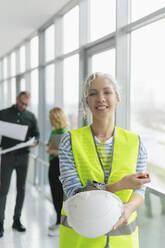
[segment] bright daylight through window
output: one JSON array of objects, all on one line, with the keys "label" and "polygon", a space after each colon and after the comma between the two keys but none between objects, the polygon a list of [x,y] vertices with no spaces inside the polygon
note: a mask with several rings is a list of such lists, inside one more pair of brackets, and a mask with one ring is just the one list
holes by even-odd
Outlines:
[{"label": "bright daylight through window", "polygon": [[148,153],[148,168],[152,175],[152,180],[153,184],[158,185],[164,184],[165,172],[164,156],[165,146],[165,97],[164,99],[165,85],[164,61],[165,53],[165,36],[161,34],[165,27],[165,18],[159,21],[133,32],[132,35],[132,55],[131,59],[132,63],[131,80],[131,118],[131,122],[132,130],[136,131],[140,133],[146,146]]}]

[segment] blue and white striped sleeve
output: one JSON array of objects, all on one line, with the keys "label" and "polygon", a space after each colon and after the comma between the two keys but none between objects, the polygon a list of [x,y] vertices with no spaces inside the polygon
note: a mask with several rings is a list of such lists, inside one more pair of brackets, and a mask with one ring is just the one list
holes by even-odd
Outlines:
[{"label": "blue and white striped sleeve", "polygon": [[[84,188],[81,183],[76,168],[73,156],[71,144],[71,139],[70,134],[68,131],[62,139],[60,143],[59,150],[60,170],[60,180],[63,186],[63,189],[67,196],[68,197],[72,196],[75,192],[75,191],[79,189]],[[146,172],[147,157],[147,153],[145,148],[143,144],[140,139],[140,145],[138,158],[136,172]],[[144,184],[139,190],[135,190],[134,192],[139,194],[144,197],[145,190],[146,186]]]},{"label": "blue and white striped sleeve", "polygon": [[63,189],[67,196],[68,197],[72,196],[75,192],[75,190],[85,187],[81,185],[81,184],[79,176],[78,176],[76,168],[72,151],[71,142],[71,137],[69,132],[67,132],[62,139],[60,143],[59,149],[59,153],[60,167],[60,180],[63,186]]},{"label": "blue and white striped sleeve", "polygon": [[[146,149],[143,144],[140,138],[140,144],[138,157],[136,171],[137,173],[142,172],[146,172],[147,168],[147,153]],[[145,184],[139,189],[134,191],[134,193],[140,194],[144,199],[145,189],[146,189],[146,185]]]}]

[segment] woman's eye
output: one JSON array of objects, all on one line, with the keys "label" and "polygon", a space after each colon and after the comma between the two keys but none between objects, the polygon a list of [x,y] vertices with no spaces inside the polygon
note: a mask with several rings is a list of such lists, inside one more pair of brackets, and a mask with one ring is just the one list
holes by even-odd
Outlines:
[{"label": "woman's eye", "polygon": [[112,92],[111,91],[108,91],[104,92],[104,94],[112,94]]},{"label": "woman's eye", "polygon": [[88,96],[93,96],[97,94],[93,92],[88,94],[90,95]]}]

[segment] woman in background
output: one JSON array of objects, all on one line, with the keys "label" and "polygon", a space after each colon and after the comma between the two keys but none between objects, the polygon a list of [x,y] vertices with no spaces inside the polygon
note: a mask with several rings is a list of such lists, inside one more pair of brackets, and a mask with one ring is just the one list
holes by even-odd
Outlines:
[{"label": "woman in background", "polygon": [[68,130],[69,126],[67,118],[63,110],[59,107],[54,107],[56,108],[51,109],[49,113],[49,119],[51,124],[53,128],[48,143],[48,149],[47,151],[49,155],[49,168],[48,175],[51,192],[54,207],[57,214],[57,218],[56,223],[52,224],[54,225],[49,226],[49,231],[48,236],[52,236],[56,235],[56,229],[57,231],[60,223],[61,216],[61,212],[63,199],[63,191],[61,183],[59,179],[60,172],[59,171],[58,147],[61,139]]}]

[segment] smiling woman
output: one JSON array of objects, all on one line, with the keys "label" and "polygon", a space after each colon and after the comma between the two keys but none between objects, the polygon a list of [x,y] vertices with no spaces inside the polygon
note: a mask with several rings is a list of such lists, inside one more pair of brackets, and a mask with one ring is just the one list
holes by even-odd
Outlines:
[{"label": "smiling woman", "polygon": [[[119,101],[119,94],[116,90],[115,83],[114,83],[112,78],[105,74],[105,75],[101,74],[98,73],[96,77],[97,78],[89,79],[90,85],[88,82],[89,86],[88,91],[86,99],[86,102],[92,114],[93,123],[92,126],[93,130],[95,130],[96,137],[97,137],[101,140],[99,141],[104,141],[112,136],[114,129],[114,115],[116,107]],[[100,123],[101,121],[102,130],[102,134],[98,129],[99,125],[100,127]],[[112,123],[107,127],[106,123]]]},{"label": "smiling woman", "polygon": [[[115,87],[116,85],[112,78],[107,75],[103,75],[100,73],[100,77],[98,77],[99,73],[98,73],[96,78],[92,80],[89,79],[90,83],[89,85],[90,85],[87,93],[86,102],[92,114],[93,119],[93,123],[99,121],[100,117],[102,122],[103,121],[102,117],[104,116],[104,117],[105,122],[107,118],[114,122],[114,113],[117,105],[119,101],[119,92],[117,91],[117,87]],[[96,125],[97,127],[97,122]]]},{"label": "smiling woman", "polygon": [[[108,108],[112,113],[112,108],[114,111],[116,107],[120,100],[119,86],[118,85],[114,78],[110,75],[101,73],[94,73],[85,81],[84,88],[83,102],[84,114],[85,119],[87,115],[89,110],[94,114],[91,108],[91,104],[95,101],[95,108],[99,111],[103,112],[104,108]],[[107,103],[107,107],[106,105],[105,103]]]},{"label": "smiling woman", "polygon": [[[64,136],[61,142],[59,150],[60,166],[60,178],[65,192],[68,197],[83,191],[94,190],[105,190],[116,194],[124,204],[124,208],[123,213],[111,232],[98,238],[88,239],[79,235],[66,224],[68,220],[65,211],[62,212],[62,219],[60,231],[60,248],[75,247],[85,247],[89,248],[93,247],[98,248],[108,247],[110,235],[110,247],[115,248],[121,248],[125,247],[134,248],[138,248],[138,229],[136,225],[136,209],[142,206],[145,188],[144,184],[150,182],[150,178],[148,173],[146,173],[146,152],[138,136],[131,132],[115,126],[115,109],[120,100],[118,85],[116,81],[111,76],[104,73],[94,73],[84,82],[84,93],[83,100],[85,112],[89,109],[92,115],[92,121],[91,125],[78,129],[72,130]],[[117,230],[120,226],[120,232]]]}]

